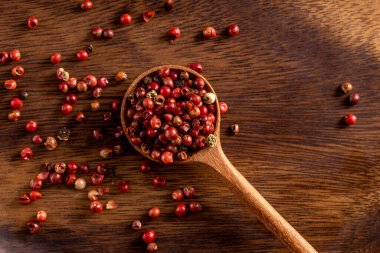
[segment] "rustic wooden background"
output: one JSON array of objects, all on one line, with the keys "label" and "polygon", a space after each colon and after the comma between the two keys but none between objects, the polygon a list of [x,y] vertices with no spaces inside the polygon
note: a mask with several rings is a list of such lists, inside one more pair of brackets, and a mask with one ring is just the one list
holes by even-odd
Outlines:
[{"label": "rustic wooden background", "polygon": [[[145,227],[156,229],[160,252],[288,252],[235,197],[207,167],[185,166],[159,167],[157,171],[144,176],[136,167],[143,159],[128,144],[126,155],[108,161],[117,167],[117,174],[128,178],[132,185],[130,193],[120,194],[113,187],[108,199],[116,200],[121,208],[96,215],[89,212],[86,194],[63,186],[49,186],[43,189],[44,198],[28,206],[20,206],[17,201],[19,194],[29,191],[28,184],[43,162],[63,160],[89,164],[93,169],[99,161],[98,152],[101,147],[116,143],[110,135],[104,143],[96,143],[89,134],[93,128],[104,126],[111,132],[115,125],[102,123],[102,113],[110,108],[110,102],[122,97],[129,83],[147,68],[166,63],[186,65],[199,60],[205,68],[204,75],[213,85],[219,97],[229,104],[230,112],[222,117],[222,139],[224,150],[232,162],[279,212],[320,252],[380,252],[380,216],[379,115],[380,5],[377,0],[331,1],[248,1],[177,1],[172,11],[164,11],[160,1],[94,1],[94,9],[85,13],[79,9],[80,0],[61,1],[33,0],[27,1],[1,1],[0,6],[0,49],[9,50],[16,48],[21,50],[26,73],[18,86],[29,91],[30,96],[25,102],[20,122],[12,123],[7,120],[8,104],[15,92],[1,91],[0,144],[1,175],[0,192],[0,252],[144,252],[145,247],[139,238],[140,234],[130,232],[131,220],[142,219]],[[118,70],[125,69],[130,77],[126,84],[116,85],[114,81],[101,98],[102,112],[90,112],[91,93],[79,95],[79,103],[73,109],[87,111],[88,121],[82,124],[74,123],[75,113],[63,117],[59,111],[64,96],[57,90],[56,68],[49,61],[50,53],[61,52],[64,60],[59,64],[79,79],[90,73],[111,78]],[[204,212],[181,219],[173,217],[174,204],[170,199],[171,190],[189,184],[197,188],[197,200],[203,204]],[[44,137],[55,134],[58,127],[69,126],[73,137],[52,152],[31,143],[32,134],[25,133],[25,122],[33,118],[39,122],[38,133]],[[47,209],[50,218],[33,237],[25,232],[25,224],[40,209]],[[342,81],[351,81],[363,99],[354,107],[347,105],[345,96],[336,91]],[[115,29],[115,37],[108,41],[96,41],[89,34],[91,27],[98,26]],[[76,62],[75,53],[89,43],[94,44],[94,52],[87,62]],[[173,26],[181,27],[182,37],[171,46],[165,39],[166,31]],[[350,111],[358,115],[358,125],[347,127],[340,124],[340,118]],[[202,28],[208,25],[214,26],[220,34],[216,39],[205,40],[200,36]],[[150,181],[154,175],[164,175],[169,182],[164,190],[154,189]],[[20,148],[30,145],[36,154],[31,162],[22,161],[19,157]],[[161,206],[163,216],[151,222],[146,216],[146,210],[153,205]],[[233,21],[241,27],[241,34],[235,38],[228,38],[223,31]],[[127,10],[133,14],[134,22],[129,27],[118,24],[119,15]],[[150,23],[142,23],[141,12],[152,9],[159,12]],[[33,15],[39,19],[40,27],[31,31],[25,26],[28,17]],[[0,66],[0,83],[10,78],[11,65]],[[227,129],[232,122],[240,124],[241,132],[237,137],[229,135]]]}]

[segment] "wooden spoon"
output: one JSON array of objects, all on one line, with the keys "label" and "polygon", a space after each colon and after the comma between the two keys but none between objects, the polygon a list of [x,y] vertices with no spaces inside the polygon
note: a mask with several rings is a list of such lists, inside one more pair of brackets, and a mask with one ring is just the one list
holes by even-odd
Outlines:
[{"label": "wooden spoon", "polygon": [[[188,160],[182,161],[177,161],[174,163],[199,163],[207,165],[219,173],[225,180],[227,184],[248,206],[251,210],[255,212],[260,221],[280,240],[293,252],[312,253],[317,252],[261,195],[244,177],[230,162],[222,150],[220,139],[220,123],[221,119],[220,114],[218,99],[216,99],[217,114],[214,134],[217,139],[217,143],[216,147],[205,147],[193,154]],[[127,133],[127,129],[125,117],[126,103],[129,94],[135,91],[141,81],[146,76],[160,69],[165,66],[158,66],[143,73],[132,82],[123,99],[121,110],[121,118],[123,129],[130,143],[140,154],[153,161],[158,162],[142,152],[140,148],[132,143]],[[175,65],[164,65],[173,69],[183,70],[203,79],[208,89],[215,94],[214,90],[208,81],[200,74],[186,67]]]}]

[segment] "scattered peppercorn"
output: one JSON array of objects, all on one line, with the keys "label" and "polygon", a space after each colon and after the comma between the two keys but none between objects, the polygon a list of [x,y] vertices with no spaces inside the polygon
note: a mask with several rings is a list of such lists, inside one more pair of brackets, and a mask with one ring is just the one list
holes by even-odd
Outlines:
[{"label": "scattered peppercorn", "polygon": [[141,230],[142,226],[142,223],[138,220],[134,220],[136,221],[133,221],[131,226],[133,231],[137,231]]},{"label": "scattered peppercorn", "polygon": [[72,110],[73,109],[71,104],[66,103],[61,106],[61,110],[62,114],[66,115],[70,113]]},{"label": "scattered peppercorn", "polygon": [[153,219],[155,219],[159,217],[160,215],[160,211],[159,207],[153,207],[151,208],[150,208],[148,212],[148,216],[152,218]]},{"label": "scattered peppercorn", "polygon": [[33,154],[32,150],[28,147],[24,147],[21,151],[21,153],[20,154],[22,159],[25,160],[30,160],[32,158]]},{"label": "scattered peppercorn", "polygon": [[91,105],[91,110],[94,111],[99,111],[100,109],[100,102],[97,100],[93,100],[95,101],[92,101],[90,105]]},{"label": "scattered peppercorn", "polygon": [[57,142],[55,138],[51,136],[49,136],[44,143],[44,145],[46,149],[51,151],[56,149],[57,147]]},{"label": "scattered peppercorn", "polygon": [[195,196],[195,188],[192,186],[187,186],[185,187],[184,187],[183,191],[184,195],[188,198],[191,198]]},{"label": "scattered peppercorn", "polygon": [[221,102],[219,102],[220,112],[221,114],[225,114],[228,110],[228,107],[226,103],[224,102],[219,101]]},{"label": "scattered peppercorn", "polygon": [[354,92],[355,93],[352,93],[349,97],[349,101],[351,105],[355,105],[359,103],[360,98],[359,94]]},{"label": "scattered peppercorn", "polygon": [[61,60],[62,57],[60,53],[55,53],[51,55],[51,60],[52,64],[58,64],[62,61]]},{"label": "scattered peppercorn", "polygon": [[152,242],[150,243],[148,243],[147,247],[147,251],[150,253],[154,253],[158,251],[158,247],[156,243]]},{"label": "scattered peppercorn", "polygon": [[153,182],[152,182],[155,187],[164,187],[166,184],[166,179],[162,176],[157,176],[153,178]]},{"label": "scattered peppercorn", "polygon": [[33,16],[31,16],[28,20],[27,24],[30,29],[34,29],[37,28],[39,23],[37,19]]},{"label": "scattered peppercorn", "polygon": [[30,203],[31,201],[31,200],[27,194],[23,194],[18,198],[18,202],[23,205],[26,205]]},{"label": "scattered peppercorn", "polygon": [[81,50],[77,52],[76,56],[78,61],[83,61],[88,59],[89,57],[88,52],[84,50]]},{"label": "scattered peppercorn", "polygon": [[169,40],[170,41],[172,42],[177,39],[180,38],[181,34],[180,28],[176,27],[174,27],[170,29],[167,33]]},{"label": "scattered peppercorn", "polygon": [[347,82],[344,82],[341,86],[341,90],[345,93],[347,94],[352,91],[353,87],[351,83]]},{"label": "scattered peppercorn", "polygon": [[28,96],[28,92],[24,90],[21,90],[19,93],[18,97],[22,100],[25,100]]},{"label": "scattered peppercorn", "polygon": [[126,80],[127,80],[127,74],[123,71],[119,71],[115,76],[115,80],[118,82],[122,82]]},{"label": "scattered peppercorn", "polygon": [[17,49],[12,50],[9,54],[9,57],[11,61],[16,62],[20,61],[21,59],[21,54],[19,50]]},{"label": "scattered peppercorn", "polygon": [[128,25],[128,24],[132,23],[132,16],[128,13],[124,13],[126,14],[122,14],[120,17],[120,23],[124,25]]},{"label": "scattered peppercorn", "polygon": [[80,190],[84,190],[86,187],[86,180],[83,178],[78,178],[75,180],[74,187],[75,185],[75,189]]},{"label": "scattered peppercorn", "polygon": [[355,124],[357,121],[357,117],[353,114],[347,114],[344,118],[345,123],[349,125]]},{"label": "scattered peppercorn", "polygon": [[92,36],[94,36],[94,37],[99,39],[102,38],[103,33],[103,29],[99,27],[94,27],[91,31]]},{"label": "scattered peppercorn", "polygon": [[203,30],[203,35],[205,38],[209,38],[216,37],[216,30],[212,27],[205,27]]},{"label": "scattered peppercorn", "polygon": [[8,118],[9,120],[14,122],[18,121],[21,117],[21,112],[18,110],[14,110],[8,114]]},{"label": "scattered peppercorn", "polygon": [[92,201],[90,204],[90,210],[95,213],[99,213],[103,211],[103,204],[101,202],[97,201]]},{"label": "scattered peppercorn", "polygon": [[67,127],[63,127],[59,128],[59,129],[57,133],[57,138],[62,141],[66,141],[69,140],[70,134],[71,132],[69,128]]},{"label": "scattered peppercorn", "polygon": [[47,219],[47,212],[43,210],[39,210],[37,213],[36,218],[38,222],[45,222]]},{"label": "scattered peppercorn", "polygon": [[143,13],[143,20],[146,22],[150,22],[151,20],[155,15],[155,11],[147,11]]},{"label": "scattered peppercorn", "polygon": [[37,222],[32,221],[28,221],[27,224],[27,228],[30,234],[34,234],[38,232],[40,228],[39,223]]},{"label": "scattered peppercorn", "polygon": [[81,9],[85,11],[91,10],[93,8],[93,4],[92,1],[88,0],[83,0],[85,1],[82,1],[81,5]]},{"label": "scattered peppercorn", "polygon": [[82,122],[85,121],[86,117],[84,113],[82,112],[77,112],[75,120],[78,122]]},{"label": "scattered peppercorn", "polygon": [[149,243],[155,242],[153,241],[157,238],[156,237],[154,230],[149,230],[145,232],[144,232],[142,236],[142,240],[146,243],[148,244]]},{"label": "scattered peppercorn", "polygon": [[35,144],[39,144],[43,143],[43,140],[40,135],[34,135],[32,138],[32,142]]},{"label": "scattered peppercorn", "polygon": [[178,217],[184,217],[187,213],[187,208],[185,204],[183,203],[181,203],[177,205],[175,211],[175,215]]},{"label": "scattered peppercorn", "polygon": [[104,29],[102,35],[103,38],[109,39],[113,38],[114,34],[113,30],[109,29]]},{"label": "scattered peppercorn", "polygon": [[27,122],[26,127],[26,131],[29,132],[33,132],[37,130],[38,126],[37,122],[32,120],[31,120]]},{"label": "scattered peppercorn", "polygon": [[194,213],[200,212],[202,209],[202,207],[200,203],[196,201],[191,201],[189,204],[189,210]]},{"label": "scattered peppercorn", "polygon": [[239,34],[240,30],[237,24],[234,23],[232,24],[228,27],[228,34],[231,36],[237,36]]},{"label": "scattered peppercorn", "polygon": [[171,194],[173,200],[176,201],[180,201],[184,198],[183,191],[180,189],[176,189],[172,192],[172,196]]},{"label": "scattered peppercorn", "polygon": [[23,67],[19,65],[15,66],[11,69],[11,75],[15,78],[22,78],[24,75],[25,71]]},{"label": "scattered peppercorn", "polygon": [[113,154],[113,150],[110,148],[102,148],[99,153],[100,155],[100,157],[104,158],[102,159],[107,159],[112,158]]}]

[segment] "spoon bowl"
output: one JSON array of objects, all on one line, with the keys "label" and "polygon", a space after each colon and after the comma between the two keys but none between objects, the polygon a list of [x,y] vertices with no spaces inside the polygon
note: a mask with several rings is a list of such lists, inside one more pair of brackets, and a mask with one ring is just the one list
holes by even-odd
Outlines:
[{"label": "spoon bowl", "polygon": [[[223,178],[226,183],[237,195],[257,216],[262,223],[280,240],[293,252],[306,253],[313,253],[317,252],[262,196],[244,177],[231,163],[225,155],[221,147],[220,134],[220,125],[221,119],[219,103],[216,95],[216,117],[214,133],[217,141],[216,147],[210,147],[206,146],[190,155],[188,159],[184,161],[175,161],[174,163],[180,164],[187,163],[195,163],[207,165],[216,171]],[[144,78],[148,75],[164,67],[168,67],[171,69],[182,70],[201,78],[205,81],[205,85],[210,92],[216,94],[210,83],[200,74],[189,68],[177,65],[165,65],[152,68],[146,71],[136,78],[129,87],[123,99],[121,110],[121,121],[124,132],[128,140],[135,149],[146,158],[155,162],[159,162],[143,152],[139,146],[133,144],[127,132],[127,122],[125,117],[126,111],[126,105],[128,96],[134,92]]]}]

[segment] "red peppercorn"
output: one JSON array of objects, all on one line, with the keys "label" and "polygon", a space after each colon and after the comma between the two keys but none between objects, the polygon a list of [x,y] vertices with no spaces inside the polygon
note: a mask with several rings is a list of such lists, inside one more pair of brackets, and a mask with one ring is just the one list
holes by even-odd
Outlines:
[{"label": "red peppercorn", "polygon": [[96,82],[98,82],[96,77],[93,75],[87,75],[83,80],[87,85],[87,86],[91,88],[95,88],[96,87],[98,83]]},{"label": "red peppercorn", "polygon": [[228,111],[228,107],[226,103],[225,102],[221,102],[220,100],[219,105],[220,109],[220,113],[223,114],[227,112]]},{"label": "red peppercorn", "polygon": [[77,96],[74,94],[67,94],[65,97],[65,99],[67,103],[72,105],[77,103]]},{"label": "red peppercorn", "polygon": [[34,28],[38,27],[39,22],[38,21],[34,16],[33,16],[29,18],[27,24],[30,29],[36,29]]},{"label": "red peppercorn", "polygon": [[95,87],[93,91],[93,96],[94,98],[98,98],[101,97],[103,90],[101,87]]},{"label": "red peppercorn", "polygon": [[175,211],[175,215],[178,217],[184,217],[187,213],[187,208],[185,204],[183,203],[181,203],[177,205]]},{"label": "red peppercorn", "polygon": [[83,61],[88,59],[89,57],[88,52],[84,50],[81,50],[77,52],[76,56],[78,61]]},{"label": "red peppercorn", "polygon": [[357,121],[357,117],[353,114],[347,114],[344,118],[346,124],[351,125],[356,123]]},{"label": "red peppercorn", "polygon": [[23,105],[23,101],[17,97],[13,97],[10,101],[10,107],[15,110],[17,110],[21,109]]},{"label": "red peppercorn", "polygon": [[139,167],[139,168],[142,173],[144,173],[148,172],[152,170],[151,166],[146,162],[145,161],[141,163]]},{"label": "red peppercorn", "polygon": [[78,177],[78,175],[76,174],[66,174],[65,179],[66,186],[67,185],[69,186],[74,185],[75,182]]},{"label": "red peppercorn", "polygon": [[181,32],[179,28],[178,27],[174,27],[172,28],[169,30],[168,30],[167,34],[169,38],[169,40],[175,41],[173,40],[180,38]]},{"label": "red peppercorn", "polygon": [[33,132],[37,130],[38,126],[37,122],[32,120],[31,120],[27,122],[26,127],[26,131],[31,132]]},{"label": "red peppercorn", "polygon": [[27,224],[27,228],[30,234],[34,234],[38,232],[40,228],[39,224],[36,222],[32,221],[28,221]]},{"label": "red peppercorn", "polygon": [[120,180],[117,184],[120,192],[128,192],[130,188],[130,186],[128,182],[124,180]]},{"label": "red peppercorn", "polygon": [[124,14],[123,13],[120,17],[120,23],[124,25],[126,25],[132,23],[132,16],[128,13]]},{"label": "red peppercorn", "polygon": [[209,38],[216,37],[216,30],[212,27],[205,27],[203,30],[203,35],[205,38]]},{"label": "red peppercorn", "polygon": [[155,176],[157,177],[153,178],[153,185],[156,187],[164,187],[166,184],[166,179],[162,176]]},{"label": "red peppercorn", "polygon": [[173,153],[169,151],[166,151],[162,153],[161,156],[161,161],[165,164],[169,164],[174,162]]},{"label": "red peppercorn", "polygon": [[95,173],[93,174],[92,174],[90,179],[92,184],[94,185],[98,185],[102,183],[104,179],[104,175],[100,175],[100,174]]},{"label": "red peppercorn", "polygon": [[120,109],[121,101],[120,100],[117,100],[113,101],[111,106],[112,108],[112,110],[117,111],[121,110]]},{"label": "red peppercorn", "polygon": [[8,90],[15,90],[17,88],[17,84],[15,80],[11,79],[10,80],[6,80],[4,83],[4,87]]},{"label": "red peppercorn", "polygon": [[25,71],[23,67],[18,65],[16,66],[15,66],[11,69],[11,73],[14,78],[22,78],[24,75]]},{"label": "red peppercorn", "polygon": [[84,174],[88,174],[89,172],[89,167],[85,164],[81,164],[83,165],[80,165],[79,169],[80,173]]},{"label": "red peppercorn", "polygon": [[191,198],[195,196],[195,188],[191,186],[185,186],[183,190],[184,194],[187,198]]},{"label": "red peppercorn", "polygon": [[23,205],[26,205],[30,203],[31,201],[31,200],[27,194],[23,194],[18,198],[18,202]]},{"label": "red peppercorn", "polygon": [[39,210],[37,213],[36,218],[38,222],[45,222],[47,219],[47,212],[43,210]]},{"label": "red peppercorn", "polygon": [[144,232],[142,236],[142,240],[146,243],[148,244],[149,243],[155,242],[153,241],[157,238],[156,237],[154,230],[149,230],[145,232]]},{"label": "red peppercorn", "polygon": [[359,94],[354,92],[355,93],[352,93],[349,97],[349,101],[351,105],[355,105],[359,103],[360,98]]},{"label": "red peppercorn", "polygon": [[178,132],[176,128],[174,127],[170,127],[172,126],[168,127],[165,131],[165,135],[166,139],[171,140],[173,140],[177,138],[178,136]]},{"label": "red peppercorn", "polygon": [[49,175],[49,179],[50,183],[55,184],[61,184],[62,182],[62,174],[61,174],[54,172]]},{"label": "red peppercorn", "polygon": [[103,29],[99,27],[94,27],[91,32],[92,36],[94,36],[94,37],[99,39],[102,38],[103,33]]},{"label": "red peppercorn", "polygon": [[32,191],[29,193],[29,197],[31,201],[34,201],[39,199],[43,196],[42,195],[40,192],[36,191]]},{"label": "red peppercorn", "polygon": [[32,158],[33,154],[32,150],[28,147],[24,147],[21,151],[20,154],[22,159],[25,160],[30,160]]},{"label": "red peppercorn", "polygon": [[10,60],[8,52],[2,51],[0,54],[0,62],[1,64],[5,64]]},{"label": "red peppercorn", "polygon": [[70,113],[72,110],[73,109],[71,104],[66,103],[61,106],[61,110],[62,114],[66,115]]},{"label": "red peppercorn", "polygon": [[12,50],[9,54],[9,58],[12,60],[10,61],[16,62],[20,61],[21,57],[21,54],[19,50],[16,49]]},{"label": "red peppercorn", "polygon": [[176,189],[172,192],[172,196],[171,194],[173,200],[176,201],[181,201],[183,198],[184,197],[183,192],[181,189]]},{"label": "red peppercorn", "polygon": [[55,53],[51,55],[51,62],[54,64],[59,64],[61,62],[61,58],[62,58],[60,53]]},{"label": "red peppercorn", "polygon": [[65,82],[61,82],[58,86],[59,90],[63,93],[67,93],[69,88],[68,84]]},{"label": "red peppercorn", "polygon": [[92,135],[95,140],[100,142],[104,141],[106,137],[106,133],[105,133],[104,129],[97,128],[92,131]]},{"label": "red peppercorn", "polygon": [[39,136],[41,135],[34,135],[32,138],[32,142],[35,144],[39,144],[43,143],[43,139]]},{"label": "red peppercorn", "polygon": [[231,36],[236,36],[238,35],[240,31],[239,27],[235,24],[234,23],[232,24],[228,27],[228,34]]},{"label": "red peppercorn", "polygon": [[92,1],[88,0],[84,0],[81,4],[81,9],[85,11],[91,10],[93,8],[93,4]]},{"label": "red peppercorn", "polygon": [[159,91],[160,94],[165,97],[169,97],[171,95],[171,91],[170,87],[169,87],[165,85],[161,87]]},{"label": "red peppercorn", "polygon": [[150,208],[148,212],[148,216],[154,219],[158,218],[160,215],[160,208],[158,207],[153,207],[151,208]]},{"label": "red peppercorn", "polygon": [[202,207],[200,203],[196,201],[191,201],[189,204],[189,210],[194,213],[200,212],[202,209]]},{"label": "red peppercorn", "polygon": [[78,173],[79,167],[77,163],[73,162],[68,162],[66,166],[67,168],[66,172],[71,174],[75,174]]},{"label": "red peppercorn", "polygon": [[90,204],[90,210],[95,213],[99,213],[103,211],[103,204],[101,202],[97,201],[92,201]]},{"label": "red peppercorn", "polygon": [[203,72],[203,68],[201,64],[197,62],[193,63],[188,67],[195,71],[199,73],[202,73]]}]

